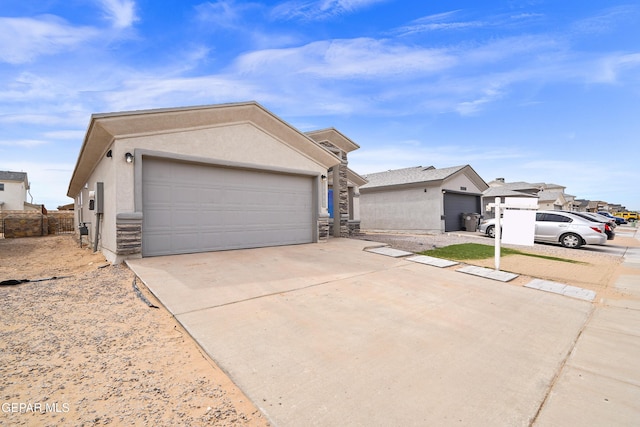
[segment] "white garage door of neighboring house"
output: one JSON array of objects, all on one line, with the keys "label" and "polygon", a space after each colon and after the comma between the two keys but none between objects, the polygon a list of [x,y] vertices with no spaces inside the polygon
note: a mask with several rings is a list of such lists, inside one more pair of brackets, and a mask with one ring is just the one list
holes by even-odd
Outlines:
[{"label": "white garage door of neighboring house", "polygon": [[150,256],[307,243],[312,243],[314,234],[313,177],[249,170],[219,167],[152,158],[144,158],[142,163],[143,239],[143,256]]},{"label": "white garage door of neighboring house", "polygon": [[481,202],[480,201],[480,196],[475,195],[446,192],[444,196],[445,232],[454,231],[458,231],[462,229],[462,222],[461,215],[464,213],[480,213]]}]

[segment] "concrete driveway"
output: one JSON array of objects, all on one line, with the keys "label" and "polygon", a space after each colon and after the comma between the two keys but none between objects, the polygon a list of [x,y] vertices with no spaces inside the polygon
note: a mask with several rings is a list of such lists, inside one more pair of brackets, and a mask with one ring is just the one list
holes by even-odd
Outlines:
[{"label": "concrete driveway", "polygon": [[529,425],[537,414],[594,308],[587,302],[364,251],[372,242],[346,239],[332,239],[326,243],[128,260],[127,264],[229,376],[276,426],[300,426],[479,425],[506,426]]}]

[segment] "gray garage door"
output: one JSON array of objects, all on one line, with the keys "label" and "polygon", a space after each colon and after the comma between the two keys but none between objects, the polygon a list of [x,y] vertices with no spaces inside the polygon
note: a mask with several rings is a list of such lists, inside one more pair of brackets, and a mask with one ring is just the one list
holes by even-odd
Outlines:
[{"label": "gray garage door", "polygon": [[161,159],[144,158],[142,163],[143,199],[143,256],[151,256],[306,243],[313,242],[314,228],[312,178],[308,176],[291,175],[179,162]]},{"label": "gray garage door", "polygon": [[444,195],[445,230],[446,232],[453,231],[457,231],[462,229],[461,218],[462,213],[480,213],[480,196],[447,192]]}]

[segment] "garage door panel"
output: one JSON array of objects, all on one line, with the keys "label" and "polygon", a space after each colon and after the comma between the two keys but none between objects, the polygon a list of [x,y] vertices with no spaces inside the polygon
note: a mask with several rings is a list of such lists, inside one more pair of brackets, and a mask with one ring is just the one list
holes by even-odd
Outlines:
[{"label": "garage door panel", "polygon": [[198,203],[197,200],[202,200],[202,196],[200,190],[197,186],[193,185],[189,185],[179,184],[170,189],[172,190],[175,196],[172,198],[172,202],[184,203],[187,207],[192,205],[197,206]]},{"label": "garage door panel", "polygon": [[216,167],[145,158],[143,164],[143,255],[146,256],[292,244],[312,242],[315,229],[312,198],[313,181],[311,177]]},{"label": "garage door panel", "polygon": [[169,226],[172,222],[172,213],[168,208],[159,208],[149,209],[146,211],[145,226],[148,233],[161,230]]},{"label": "garage door panel", "polygon": [[462,230],[461,214],[465,213],[470,213],[479,212],[480,202],[480,197],[475,195],[453,193],[449,192],[444,194],[445,232]]}]

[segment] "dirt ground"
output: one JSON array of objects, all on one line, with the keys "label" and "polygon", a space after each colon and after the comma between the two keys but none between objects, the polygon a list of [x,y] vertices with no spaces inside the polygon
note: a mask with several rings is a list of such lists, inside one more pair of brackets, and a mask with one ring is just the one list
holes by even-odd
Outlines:
[{"label": "dirt ground", "polygon": [[[133,273],[125,265],[111,266],[100,254],[79,246],[73,236],[50,236],[37,238],[0,239],[0,281],[10,279],[30,279],[26,283],[10,286],[0,286],[0,425],[72,425],[83,426],[106,425],[169,425],[268,426],[268,421],[216,365],[209,359],[164,308],[151,308],[135,293]],[[579,260],[581,265],[522,256],[508,256],[501,259],[501,269],[524,275],[508,283],[518,286],[535,277],[571,284],[596,291],[599,299],[617,297],[611,286],[622,269],[620,256],[538,245],[530,251]],[[386,243],[395,248],[418,252],[429,248],[468,241],[477,241],[477,237],[390,235],[373,234],[360,237]],[[639,246],[636,238],[616,238],[616,245]],[[493,268],[493,259],[466,262]],[[141,294],[157,305],[157,301],[140,285]],[[41,281],[33,280],[53,277],[57,279]]]},{"label": "dirt ground", "polygon": [[[625,297],[612,286],[620,274],[626,274],[622,265],[622,256],[604,253],[596,250],[582,249],[569,249],[550,244],[537,244],[532,247],[510,246],[524,252],[573,260],[579,263],[570,263],[520,255],[501,256],[499,269],[521,275],[508,283],[522,286],[534,278],[554,281],[595,291],[597,295],[595,301],[599,302],[604,298],[613,299]],[[377,233],[363,233],[359,238],[384,243],[394,248],[414,252],[420,252],[433,248],[470,242],[489,245],[493,245],[493,241],[476,233],[461,232],[448,235],[428,235]],[[607,245],[620,247],[623,252],[626,247],[639,247],[640,243],[637,239],[619,235],[612,241],[607,242]],[[496,263],[493,258],[477,260],[466,260],[465,264],[494,268]],[[449,267],[455,270],[460,266]]]},{"label": "dirt ground", "polygon": [[[136,293],[133,286],[134,276],[126,266],[110,266],[101,255],[79,245],[72,236],[49,236],[36,238],[0,239],[0,281],[11,279],[28,279],[32,281],[17,285],[0,287],[0,425],[77,426],[111,425],[170,426],[212,425],[223,426],[269,426],[267,420],[215,364],[206,356],[164,308],[149,308]],[[34,282],[35,279],[55,277],[59,279]],[[143,295],[154,303],[153,297],[141,289]]]}]

